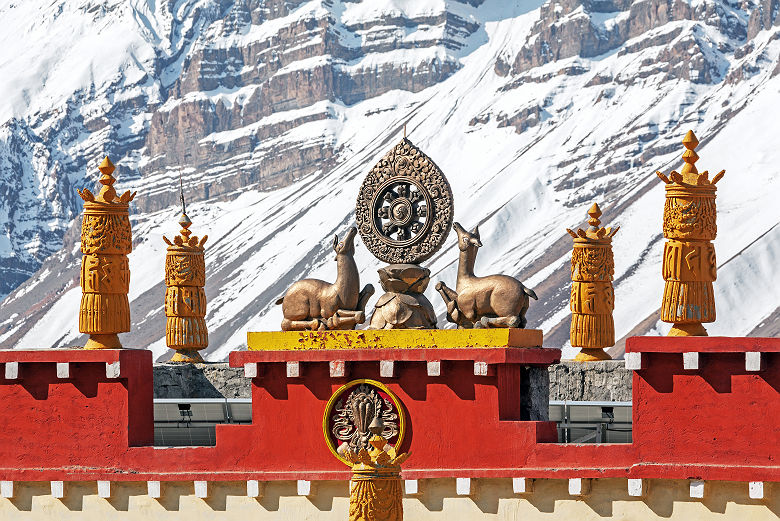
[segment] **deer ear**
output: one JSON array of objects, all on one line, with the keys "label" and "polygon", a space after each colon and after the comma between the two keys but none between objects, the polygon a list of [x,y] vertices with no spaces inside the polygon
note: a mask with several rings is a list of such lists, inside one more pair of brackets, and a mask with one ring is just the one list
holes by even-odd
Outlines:
[{"label": "deer ear", "polygon": [[336,247],[337,249],[338,243],[338,236],[336,235],[334,235],[333,247],[335,251]]},{"label": "deer ear", "polygon": [[476,236],[478,239],[480,236],[478,226],[479,225],[475,226],[472,232],[472,234]]}]

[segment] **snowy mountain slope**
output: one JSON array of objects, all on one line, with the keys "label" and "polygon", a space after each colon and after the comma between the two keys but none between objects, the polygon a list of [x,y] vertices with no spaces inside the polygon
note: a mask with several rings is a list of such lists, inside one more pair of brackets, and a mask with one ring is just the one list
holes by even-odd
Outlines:
[{"label": "snowy mountain slope", "polygon": [[[771,133],[780,81],[776,78],[780,33],[762,3],[626,1],[603,2],[436,2],[248,2],[149,4],[137,32],[155,51],[143,88],[115,83],[111,96],[140,89],[142,101],[122,111],[102,101],[105,114],[125,114],[120,130],[79,131],[84,147],[51,146],[51,135],[35,130],[45,118],[19,115],[5,124],[9,141],[37,144],[43,169],[10,148],[0,158],[23,165],[0,169],[1,187],[29,177],[33,192],[48,182],[60,207],[45,211],[30,203],[28,222],[46,225],[52,236],[29,234],[50,249],[29,250],[46,259],[38,272],[0,303],[0,346],[16,347],[77,345],[78,262],[77,205],[71,187],[94,185],[100,150],[120,154],[119,186],[140,190],[134,216],[131,297],[133,332],[123,335],[126,346],[148,347],[165,359],[162,275],[165,249],[160,235],[176,233],[175,180],[183,173],[195,233],[208,233],[209,359],[219,360],[244,343],[246,330],[278,329],[282,310],[272,303],[292,281],[305,276],[336,277],[330,240],[353,223],[355,195],[365,173],[399,138],[405,122],[411,139],[435,160],[452,183],[458,221],[469,227],[479,223],[484,245],[477,259],[477,272],[517,274],[541,296],[528,312],[529,326],[545,329],[546,345],[561,346],[568,340],[568,263],[571,241],[563,229],[581,224],[592,201],[601,203],[604,223],[622,225],[616,240],[616,337],[665,329],[656,317],[663,285],[660,275],[663,188],[653,172],[680,167],[681,138],[690,127],[701,137],[699,169],[728,170],[719,186],[718,321],[709,327],[711,334],[755,334],[776,320],[778,299],[771,259],[778,254],[780,211],[773,203],[780,191],[771,169],[776,151]],[[429,263],[434,278],[454,285],[457,255],[453,238]],[[356,258],[363,279],[378,287],[377,262],[359,243]],[[16,226],[22,202],[9,204],[4,196],[9,225]],[[444,326],[443,305],[430,284],[429,293]],[[179,13],[200,9],[199,22],[163,13]],[[57,161],[62,182],[42,173]],[[19,258],[24,248],[7,246],[5,256]],[[180,24],[198,28],[183,38]]]}]

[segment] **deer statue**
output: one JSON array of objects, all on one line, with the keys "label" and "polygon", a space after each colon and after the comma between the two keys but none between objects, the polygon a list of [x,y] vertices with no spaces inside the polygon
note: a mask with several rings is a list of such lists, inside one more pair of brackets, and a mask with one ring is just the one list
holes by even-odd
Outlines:
[{"label": "deer statue", "polygon": [[527,288],[515,278],[504,275],[493,275],[482,277],[474,276],[474,267],[477,251],[482,245],[477,226],[470,234],[458,223],[453,224],[458,237],[458,246],[460,251],[456,287],[455,292],[442,282],[437,283],[436,288],[447,305],[447,317],[449,321],[457,324],[461,328],[486,328],[491,327],[524,328],[526,324],[525,314],[529,305],[529,297],[537,300],[536,292]]},{"label": "deer statue", "polygon": [[336,281],[332,284],[316,279],[305,279],[295,282],[276,303],[282,305],[284,318],[281,325],[282,331],[301,330],[314,330],[351,329],[365,321],[365,307],[369,298],[375,291],[370,283],[360,291],[359,273],[353,257],[355,252],[354,241],[357,232],[356,228],[351,227],[342,241],[338,242],[338,236],[334,237],[333,248],[336,253],[337,271]]}]

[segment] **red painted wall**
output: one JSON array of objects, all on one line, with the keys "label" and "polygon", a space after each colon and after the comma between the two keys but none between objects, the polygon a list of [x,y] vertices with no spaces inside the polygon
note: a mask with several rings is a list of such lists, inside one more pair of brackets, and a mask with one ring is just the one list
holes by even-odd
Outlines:
[{"label": "red painted wall", "polygon": [[[231,366],[259,363],[259,376],[252,381],[253,425],[218,425],[216,447],[152,448],[152,353],[145,351],[0,351],[0,363],[19,361],[19,379],[7,380],[0,375],[0,480],[133,480],[348,479],[349,470],[329,453],[322,436],[322,417],[327,400],[338,387],[355,378],[371,378],[384,382],[407,408],[411,428],[404,445],[413,454],[404,466],[405,478],[445,477],[659,477],[771,481],[780,479],[776,443],[780,436],[780,370],[779,339],[698,339],[636,338],[628,340],[627,352],[643,352],[643,368],[634,374],[634,444],[557,445],[554,423],[519,421],[520,377],[522,365],[547,365],[558,359],[558,349],[361,350],[231,353]],[[762,351],[765,361],[764,370],[752,374],[745,371],[744,350]],[[695,349],[703,353],[699,371],[684,371],[681,353]],[[379,378],[379,358],[397,361],[396,378]],[[347,377],[330,378],[327,360],[347,360]],[[301,361],[301,378],[286,378],[284,361]],[[427,377],[425,360],[442,360],[442,377]],[[474,360],[490,362],[492,376],[473,376]],[[54,362],[70,362],[70,379],[57,379]],[[105,364],[120,361],[120,379],[106,378]]]}]

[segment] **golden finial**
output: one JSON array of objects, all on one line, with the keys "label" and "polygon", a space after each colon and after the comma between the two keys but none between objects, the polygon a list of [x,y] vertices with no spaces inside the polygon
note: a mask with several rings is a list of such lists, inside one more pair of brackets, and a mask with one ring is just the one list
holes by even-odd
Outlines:
[{"label": "golden finial", "polygon": [[596,240],[611,239],[618,231],[619,227],[612,228],[610,227],[604,228],[600,227],[601,222],[599,219],[602,215],[599,205],[595,202],[587,212],[589,218],[588,222],[589,226],[588,230],[579,229],[575,231],[567,228],[566,231],[575,239],[579,239],[586,242]]},{"label": "golden finial", "polygon": [[599,228],[601,222],[599,218],[602,214],[602,213],[597,203],[594,203],[591,208],[587,212],[590,218],[588,221],[589,226],[591,227],[587,230],[590,232],[597,232]]},{"label": "golden finial", "polygon": [[574,360],[581,361],[601,360],[610,358],[603,348],[614,345],[614,324],[612,313],[614,306],[614,293],[612,283],[614,268],[611,239],[617,232],[619,228],[602,228],[600,218],[602,213],[598,204],[594,203],[587,212],[590,226],[587,230],[567,231],[574,239],[571,263],[571,275],[572,283],[570,303],[572,318],[570,333],[571,346],[582,348]]},{"label": "golden finial", "polygon": [[693,131],[688,130],[682,142],[686,149],[682,156],[684,163],[680,173],[673,171],[667,176],[657,171],[657,175],[664,181],[666,193],[663,222],[663,233],[667,241],[664,246],[662,271],[665,282],[661,311],[661,320],[673,324],[669,336],[703,336],[707,334],[702,324],[714,321],[716,312],[713,296],[713,283],[716,278],[715,250],[711,241],[715,239],[717,231],[716,225],[715,184],[725,175],[723,170],[709,180],[707,171],[699,173],[695,165],[699,158],[694,149],[700,144]]},{"label": "golden finial", "polygon": [[[685,182],[689,182],[685,175],[688,174],[696,175],[698,172],[695,163],[699,158],[694,149],[698,146],[699,142],[692,130],[689,130],[686,134],[682,142],[686,149],[682,156],[682,158],[685,164],[681,170],[681,174],[683,174]],[[692,184],[695,184],[695,177]]]},{"label": "golden finial", "polygon": [[186,212],[186,205],[183,193],[183,185],[180,173],[180,200],[182,207],[182,213],[178,223],[181,227],[180,234],[174,237],[173,243],[163,235],[163,240],[168,246],[166,257],[165,279],[166,285],[165,311],[166,315],[166,345],[176,351],[170,362],[204,362],[198,351],[208,346],[208,333],[205,317],[206,312],[205,275],[204,245],[208,237],[204,235],[199,243],[197,236],[191,236],[192,232],[189,227],[193,224]]},{"label": "golden finial", "polygon": [[79,331],[90,335],[85,349],[122,348],[117,333],[130,332],[130,313],[128,297],[130,274],[127,256],[132,250],[132,237],[127,205],[136,194],[126,191],[119,199],[113,185],[116,180],[112,175],[115,168],[107,155],[98,167],[102,175],[99,181],[103,186],[96,198],[87,188],[78,192],[85,201],[81,237],[82,263],[81,278],[82,296],[79,319]]},{"label": "golden finial", "polygon": [[112,175],[115,169],[115,167],[107,155],[98,167],[102,175],[99,181],[103,186],[100,191],[98,197],[104,201],[110,203],[115,201],[117,195],[113,186],[115,179]]},{"label": "golden finial", "polygon": [[404,138],[408,137],[407,136],[407,125],[408,124],[404,123],[403,132],[404,134]]},{"label": "golden finial", "polygon": [[669,176],[657,171],[657,176],[667,185],[677,184],[682,186],[686,185],[691,186],[713,186],[725,175],[725,170],[720,171],[710,182],[708,171],[699,173],[695,164],[699,157],[694,149],[699,145],[699,141],[691,129],[686,134],[682,142],[686,149],[682,156],[684,164],[680,172],[672,171]]},{"label": "golden finial", "polygon": [[102,174],[106,176],[111,176],[111,175],[115,169],[115,167],[107,155],[98,167]]}]

